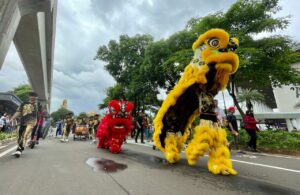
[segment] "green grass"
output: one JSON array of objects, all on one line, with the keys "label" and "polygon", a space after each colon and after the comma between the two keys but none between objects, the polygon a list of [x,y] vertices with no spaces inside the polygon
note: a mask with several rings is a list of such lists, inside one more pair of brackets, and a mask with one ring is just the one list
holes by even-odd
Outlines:
[{"label": "green grass", "polygon": [[0,132],[0,141],[1,141],[11,138],[17,137],[17,135],[16,131],[12,131],[14,132],[5,133],[7,132]]}]

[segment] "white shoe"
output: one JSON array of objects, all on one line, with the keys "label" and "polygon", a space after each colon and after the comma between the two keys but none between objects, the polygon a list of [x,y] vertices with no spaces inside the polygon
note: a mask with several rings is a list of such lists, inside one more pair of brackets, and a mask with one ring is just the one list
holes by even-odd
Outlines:
[{"label": "white shoe", "polygon": [[61,142],[65,142],[65,139],[60,139]]},{"label": "white shoe", "polygon": [[64,141],[69,142],[69,140],[67,139]]},{"label": "white shoe", "polygon": [[17,158],[19,158],[21,156],[22,152],[20,151],[16,151],[13,153],[11,154]]}]

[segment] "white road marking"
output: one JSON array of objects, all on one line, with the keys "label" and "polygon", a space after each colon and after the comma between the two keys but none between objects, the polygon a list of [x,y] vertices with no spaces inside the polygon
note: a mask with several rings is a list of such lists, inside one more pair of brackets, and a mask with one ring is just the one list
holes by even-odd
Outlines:
[{"label": "white road marking", "polygon": [[16,150],[17,146],[15,146],[1,153],[0,156],[1,157],[14,150]]},{"label": "white road marking", "polygon": [[[281,170],[297,173],[300,173],[300,170],[297,170],[291,169],[275,166],[262,164],[249,162],[245,161],[235,160],[236,159],[231,159],[231,161],[232,161],[240,163],[252,165],[264,167],[276,169]],[[149,147],[153,147],[147,144],[145,144],[135,143],[128,140],[127,143],[138,145]],[[274,156],[277,157],[282,157],[280,156]],[[203,155],[206,156],[208,157],[208,155]],[[185,152],[183,151],[182,151],[183,153]]]},{"label": "white road marking", "polygon": [[265,167],[270,168],[281,170],[289,171],[291,172],[300,173],[300,170],[289,169],[281,167],[268,165],[263,164],[255,163],[244,161],[237,160],[233,159],[231,159],[232,161],[241,163],[253,165]]},{"label": "white road marking", "polygon": [[0,146],[0,149],[2,149],[8,146],[6,145],[4,146]]},{"label": "white road marking", "polygon": [[252,155],[236,155],[235,157],[249,158],[251,159],[258,158],[256,156]]},{"label": "white road marking", "polygon": [[[263,156],[268,156],[272,157],[281,158],[291,159],[300,160],[300,157],[289,156],[279,155],[274,154],[260,153],[246,152],[248,153],[255,156],[256,154],[256,157]],[[152,147],[152,144],[151,146],[147,144],[154,143],[152,142],[146,143],[144,144],[138,143],[134,143],[134,140],[127,140],[127,144],[128,143],[139,145],[150,147]]]},{"label": "white road marking", "polygon": [[272,154],[260,153],[251,153],[249,154],[254,154],[260,156],[267,156],[280,158],[293,159],[300,160],[300,157],[287,156],[279,155]]}]

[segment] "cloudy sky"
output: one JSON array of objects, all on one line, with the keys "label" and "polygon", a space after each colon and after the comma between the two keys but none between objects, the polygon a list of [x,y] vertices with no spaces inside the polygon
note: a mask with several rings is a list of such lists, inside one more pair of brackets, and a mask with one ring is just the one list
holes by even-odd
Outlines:
[{"label": "cloudy sky", "polygon": [[[57,110],[63,99],[68,99],[69,109],[73,110],[77,114],[82,111],[97,111],[96,105],[105,99],[105,89],[110,86],[114,85],[115,81],[104,69],[104,63],[93,59],[99,46],[108,44],[109,40],[116,39],[122,34],[134,35],[147,33],[152,35],[156,40],[167,37],[175,32],[183,29],[190,18],[197,16],[202,16],[219,11],[226,11],[235,0],[212,0],[208,1],[198,0],[102,0],[58,0],[58,6],[55,47],[54,72],[52,87],[52,95],[51,112]],[[7,91],[21,84],[29,83],[15,48],[12,44],[7,55],[3,66],[0,72],[0,91]],[[300,43],[300,15],[299,17],[300,3],[296,0],[281,0],[280,4],[283,8],[277,16],[281,16],[292,15],[290,26],[285,30],[277,33],[288,35]],[[227,98],[227,105],[233,104],[231,100]],[[219,95],[218,99],[223,99]]]}]

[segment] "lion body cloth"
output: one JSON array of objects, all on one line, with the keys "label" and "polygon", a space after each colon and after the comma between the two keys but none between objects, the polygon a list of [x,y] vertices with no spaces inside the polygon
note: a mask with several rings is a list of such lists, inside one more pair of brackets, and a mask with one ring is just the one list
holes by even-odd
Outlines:
[{"label": "lion body cloth", "polygon": [[212,29],[199,36],[192,46],[195,53],[194,57],[190,64],[186,66],[182,76],[179,81],[169,93],[163,103],[154,120],[154,127],[155,129],[153,137],[155,146],[161,150],[169,163],[176,163],[180,158],[180,154],[186,141],[190,134],[190,128],[196,116],[200,116],[200,124],[194,128],[193,138],[186,147],[185,152],[189,165],[193,165],[197,163],[199,158],[209,151],[208,170],[214,174],[234,175],[238,174],[232,167],[229,150],[227,146],[228,143],[225,130],[218,125],[213,99],[218,92],[226,88],[230,75],[237,71],[239,64],[238,56],[234,53],[238,45],[238,39],[234,38],[230,38],[228,33],[221,29]]},{"label": "lion body cloth", "polygon": [[97,132],[96,136],[98,137],[98,144],[97,148],[108,148],[111,153],[120,153],[123,142],[126,137],[133,129],[131,112],[132,112],[134,105],[130,102],[121,100],[119,101],[115,100],[111,100],[108,106],[108,112],[102,119],[98,126]]}]

